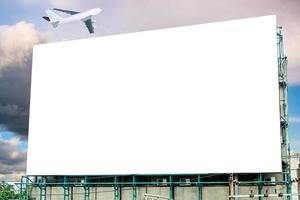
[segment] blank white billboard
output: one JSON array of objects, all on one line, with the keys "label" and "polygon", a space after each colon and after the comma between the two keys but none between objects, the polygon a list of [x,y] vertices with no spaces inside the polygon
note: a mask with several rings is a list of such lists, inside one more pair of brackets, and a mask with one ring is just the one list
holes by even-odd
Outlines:
[{"label": "blank white billboard", "polygon": [[39,45],[34,46],[32,77],[29,136],[27,171],[27,175],[85,175],[162,174],[236,173],[261,172],[281,172],[280,121],[276,37],[276,16],[261,17],[200,25],[196,25],[158,30]]}]

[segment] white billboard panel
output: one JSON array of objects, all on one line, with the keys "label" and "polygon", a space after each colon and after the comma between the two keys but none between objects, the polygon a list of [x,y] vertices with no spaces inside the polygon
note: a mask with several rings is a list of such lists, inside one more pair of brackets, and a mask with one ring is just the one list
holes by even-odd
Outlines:
[{"label": "white billboard panel", "polygon": [[278,79],[276,41],[276,16],[255,18],[134,33],[94,38],[82,40],[39,45],[34,47],[33,62],[29,138],[27,175],[94,175],[117,174],[178,174],[248,172],[281,172],[281,160]]}]

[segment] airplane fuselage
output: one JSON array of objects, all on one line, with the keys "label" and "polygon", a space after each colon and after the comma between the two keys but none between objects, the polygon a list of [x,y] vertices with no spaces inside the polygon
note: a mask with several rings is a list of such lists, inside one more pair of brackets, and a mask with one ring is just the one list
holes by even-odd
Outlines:
[{"label": "airplane fuselage", "polygon": [[60,23],[66,23],[74,21],[80,21],[78,20],[84,21],[92,16],[99,14],[101,11],[101,9],[100,8],[97,8],[93,9],[83,12],[76,14],[66,17],[62,18],[60,21]]}]

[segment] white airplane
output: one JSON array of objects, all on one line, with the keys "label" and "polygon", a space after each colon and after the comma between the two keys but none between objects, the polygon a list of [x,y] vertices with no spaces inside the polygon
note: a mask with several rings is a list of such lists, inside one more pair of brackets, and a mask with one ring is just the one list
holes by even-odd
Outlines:
[{"label": "white airplane", "polygon": [[46,10],[46,12],[47,16],[42,17],[49,22],[53,27],[54,28],[56,28],[59,24],[66,23],[74,21],[80,21],[84,22],[90,33],[94,33],[94,29],[96,28],[95,23],[96,21],[92,19],[92,17],[98,14],[102,11],[100,8],[96,8],[83,12],[79,12],[67,10],[59,9],[55,8],[52,10],[63,12],[68,14],[71,16],[63,17],[51,10]]}]

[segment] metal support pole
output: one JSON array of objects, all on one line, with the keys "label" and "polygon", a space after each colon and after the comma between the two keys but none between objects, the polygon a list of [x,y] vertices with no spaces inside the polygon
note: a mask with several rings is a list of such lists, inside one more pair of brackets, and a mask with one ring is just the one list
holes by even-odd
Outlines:
[{"label": "metal support pole", "polygon": [[234,194],[234,178],[233,174],[230,174],[229,177],[229,200],[234,200],[234,196],[233,198]]},{"label": "metal support pole", "polygon": [[26,176],[22,176],[21,178],[20,193],[20,200],[28,200],[28,194],[29,196],[28,191],[28,180]]},{"label": "metal support pole", "polygon": [[136,200],[137,196],[136,187],[136,178],[134,175],[133,177],[132,192],[132,200]]},{"label": "metal support pole", "polygon": [[70,198],[70,189],[68,183],[67,178],[68,177],[64,176],[64,183],[63,187],[64,191],[64,200],[69,200]]},{"label": "metal support pole", "polygon": [[87,176],[85,176],[84,181],[84,200],[90,200],[90,188],[87,180]]},{"label": "metal support pole", "polygon": [[[282,29],[280,26],[277,30],[277,47],[278,61],[279,83],[280,108],[280,112],[281,132],[281,141],[282,157],[284,173],[284,177],[287,193],[290,194],[292,193],[291,181],[290,168],[290,152],[288,138],[288,98],[287,91],[288,93],[287,71],[287,58],[284,51],[283,40]],[[287,196],[287,200],[291,200],[293,196]]]},{"label": "metal support pole", "polygon": [[[291,177],[290,168],[287,166],[286,165],[285,171],[285,175],[286,179],[285,177],[286,181],[285,179],[286,183],[286,193],[288,194],[292,194],[292,188]],[[287,196],[287,200],[292,200],[293,196]]]},{"label": "metal support pole", "polygon": [[[262,175],[263,174],[259,174],[258,177],[258,194],[261,195],[262,195],[263,186]],[[262,196],[259,196],[259,200],[262,200]]]},{"label": "metal support pole", "polygon": [[20,191],[20,200],[23,200],[23,186],[24,188],[23,181],[23,175],[21,178]]},{"label": "metal support pole", "polygon": [[38,184],[40,191],[40,200],[46,200],[46,177],[42,176],[40,178],[40,182],[39,180]]},{"label": "metal support pole", "polygon": [[174,200],[174,190],[173,181],[173,177],[171,176],[169,176],[169,192],[170,200]]},{"label": "metal support pole", "polygon": [[202,190],[201,177],[202,176],[198,175],[198,179],[197,183],[198,189],[198,200],[202,200]]},{"label": "metal support pole", "polygon": [[114,179],[114,200],[119,200],[119,192],[118,181],[118,177],[115,176]]}]

